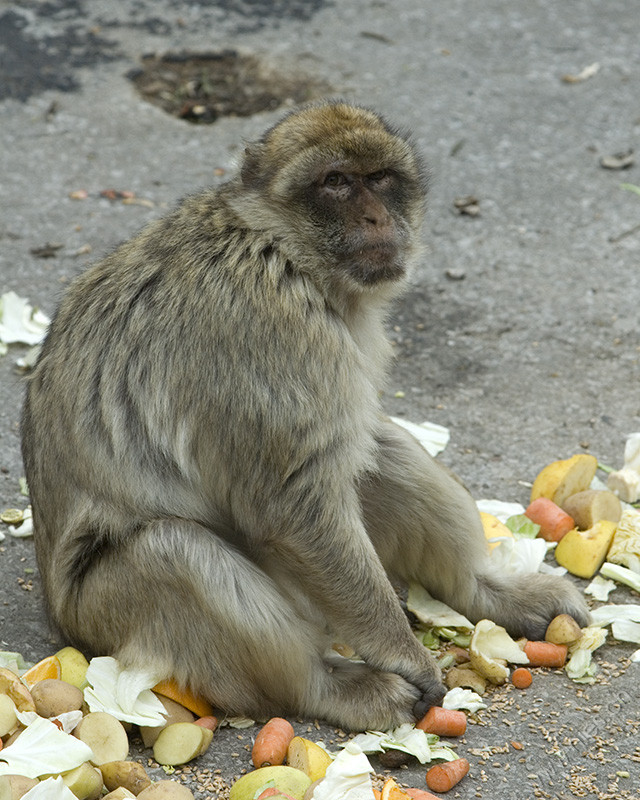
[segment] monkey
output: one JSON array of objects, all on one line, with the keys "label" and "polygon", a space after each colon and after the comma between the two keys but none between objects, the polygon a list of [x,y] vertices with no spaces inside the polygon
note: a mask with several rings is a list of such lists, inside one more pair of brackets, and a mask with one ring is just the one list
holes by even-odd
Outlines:
[{"label": "monkey", "polygon": [[[410,137],[372,110],[333,99],[292,110],[245,150],[237,175],[221,186],[200,190],[75,278],[60,301],[27,388],[22,418],[23,458],[33,506],[36,554],[50,616],[65,638],[88,654],[113,655],[126,667],[150,670],[158,677],[172,677],[226,712],[260,719],[283,714],[322,719],[350,730],[387,729],[418,717],[445,694],[439,668],[413,634],[392,581],[415,581],[474,621],[489,617],[514,635],[541,638],[550,619],[564,611],[585,625],[589,614],[579,592],[566,579],[541,574],[507,577],[492,573],[477,506],[462,483],[383,413],[380,394],[392,354],[385,323],[421,252],[427,171]],[[334,642],[349,644],[358,657],[347,659],[331,650]]]}]

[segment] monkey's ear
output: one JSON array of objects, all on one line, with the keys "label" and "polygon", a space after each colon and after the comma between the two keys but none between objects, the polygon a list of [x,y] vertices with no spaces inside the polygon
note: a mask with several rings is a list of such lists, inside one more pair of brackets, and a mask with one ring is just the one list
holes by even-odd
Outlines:
[{"label": "monkey's ear", "polygon": [[246,146],[240,172],[241,179],[244,185],[248,188],[258,189],[265,183],[266,177],[264,174],[263,165],[264,162],[263,155],[264,146],[260,143],[253,143]]}]

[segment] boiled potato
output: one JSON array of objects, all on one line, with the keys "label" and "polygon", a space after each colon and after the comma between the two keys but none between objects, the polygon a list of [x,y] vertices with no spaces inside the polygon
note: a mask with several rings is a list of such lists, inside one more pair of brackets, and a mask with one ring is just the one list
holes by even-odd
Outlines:
[{"label": "boiled potato", "polygon": [[153,747],[154,757],[159,764],[173,766],[186,763],[204,753],[212,741],[213,732],[209,729],[187,722],[171,724],[162,730]]},{"label": "boiled potato", "polygon": [[0,694],[0,737],[3,737],[12,732],[17,728],[19,724],[16,714],[16,706],[9,696],[5,694]]},{"label": "boiled potato", "polygon": [[79,800],[96,800],[102,795],[103,781],[100,771],[93,767],[89,762],[85,762],[76,768],[67,772],[60,774],[64,783]]},{"label": "boiled potato", "polygon": [[126,732],[119,720],[105,712],[92,712],[84,716],[72,734],[85,743],[92,749],[94,756],[91,760],[94,765],[100,766],[108,762],[126,760],[129,750],[129,744]]},{"label": "boiled potato", "polygon": [[0,694],[6,694],[13,702],[17,710],[22,712],[29,711],[35,711],[35,704],[30,692],[17,675],[8,669],[0,666]]},{"label": "boiled potato", "polygon": [[622,507],[619,499],[613,493],[608,491],[588,489],[569,496],[562,505],[563,510],[571,516],[579,529],[586,530],[592,527],[601,520],[606,520],[618,523],[622,514]]},{"label": "boiled potato", "polygon": [[80,710],[84,701],[83,692],[76,687],[59,679],[45,679],[34,684],[31,689],[31,694],[35,704],[37,713],[43,717],[48,718],[72,711]]},{"label": "boiled potato", "polygon": [[166,714],[166,722],[157,726],[140,726],[140,731],[143,742],[146,747],[152,747],[163,729],[169,725],[180,722],[194,722],[194,714],[186,708],[177,702],[161,695],[156,695],[165,708]]},{"label": "boiled potato", "polygon": [[124,787],[119,787],[114,790],[103,796],[102,800],[127,800],[130,798],[134,798],[137,796],[129,790]]},{"label": "boiled potato", "polygon": [[309,776],[313,783],[318,779],[324,777],[327,768],[332,762],[332,758],[324,749],[317,744],[309,740],[302,737],[296,736],[290,742],[287,752],[287,764],[302,771]]},{"label": "boiled potato", "polygon": [[29,791],[38,785],[39,781],[25,776],[12,774],[0,776],[0,800],[19,800]]},{"label": "boiled potato", "polygon": [[489,549],[492,550],[501,543],[498,541],[490,541],[488,540],[499,538],[513,538],[513,534],[507,526],[494,516],[485,512],[480,512],[480,515],[484,533]]},{"label": "boiled potato", "polygon": [[574,618],[567,614],[560,614],[552,619],[547,628],[545,635],[545,641],[557,644],[572,644],[582,637],[582,630]]},{"label": "boiled potato", "polygon": [[119,787],[124,787],[137,795],[144,789],[151,785],[151,781],[142,765],[136,762],[130,761],[112,761],[100,765],[100,768],[105,786],[110,792]]},{"label": "boiled potato", "polygon": [[173,781],[165,780],[167,781],[160,781],[145,789],[138,795],[139,800],[193,800],[194,796],[192,792],[184,785]]},{"label": "boiled potato", "polygon": [[594,456],[587,454],[577,454],[568,459],[556,461],[546,466],[538,475],[535,480],[531,491],[530,502],[540,497],[547,497],[561,507],[569,496],[587,489],[594,477],[597,467],[597,460]]}]

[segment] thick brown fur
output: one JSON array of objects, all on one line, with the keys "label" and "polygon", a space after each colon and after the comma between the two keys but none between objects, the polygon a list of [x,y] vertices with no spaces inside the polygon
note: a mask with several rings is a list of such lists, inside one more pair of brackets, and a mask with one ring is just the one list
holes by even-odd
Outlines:
[{"label": "thick brown fur", "polygon": [[[277,713],[318,717],[351,729],[385,729],[407,720],[443,695],[438,668],[412,633],[387,576],[421,582],[432,594],[476,620],[488,616],[517,635],[541,637],[550,618],[565,611],[585,623],[585,603],[567,581],[539,575],[504,578],[490,574],[479,514],[462,486],[382,414],[378,397],[390,352],[383,318],[418,252],[425,197],[424,172],[410,142],[370,110],[328,102],[292,113],[248,148],[237,180],[195,195],[76,279],[60,305],[28,388],[23,418],[23,453],[33,504],[38,561],[52,617],[68,639],[92,654],[113,654],[126,664],[176,678],[229,712],[261,718]],[[333,641],[349,644],[363,660],[354,662],[327,654]]]}]

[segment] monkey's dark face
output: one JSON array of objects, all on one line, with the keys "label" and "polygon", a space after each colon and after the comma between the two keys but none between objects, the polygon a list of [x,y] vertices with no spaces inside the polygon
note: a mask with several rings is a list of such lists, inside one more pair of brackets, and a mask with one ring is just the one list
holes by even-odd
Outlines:
[{"label": "monkey's dark face", "polygon": [[377,169],[371,172],[354,170],[348,165],[332,164],[314,181],[306,197],[308,213],[324,233],[325,247],[329,250],[337,269],[342,271],[359,284],[370,285],[401,279],[405,274],[407,257],[411,244],[409,230],[403,213],[402,188],[399,176],[390,169]]}]

